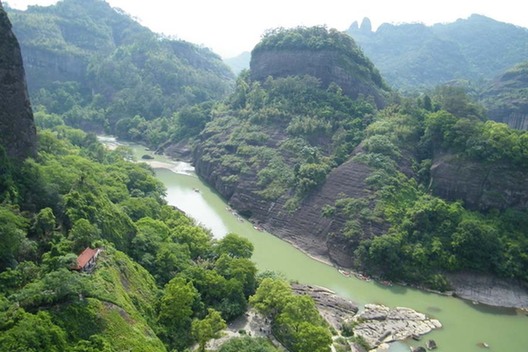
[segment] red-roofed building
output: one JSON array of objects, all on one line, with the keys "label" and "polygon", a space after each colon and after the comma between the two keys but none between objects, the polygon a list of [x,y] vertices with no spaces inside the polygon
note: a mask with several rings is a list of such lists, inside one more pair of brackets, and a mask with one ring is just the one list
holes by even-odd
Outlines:
[{"label": "red-roofed building", "polygon": [[77,261],[77,266],[73,269],[83,272],[90,272],[95,268],[96,260],[97,257],[101,251],[101,249],[92,249],[88,247],[78,256]]}]

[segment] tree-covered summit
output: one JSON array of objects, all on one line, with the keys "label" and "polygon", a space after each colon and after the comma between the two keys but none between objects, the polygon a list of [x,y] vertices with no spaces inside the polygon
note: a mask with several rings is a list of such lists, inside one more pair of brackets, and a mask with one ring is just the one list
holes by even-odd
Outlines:
[{"label": "tree-covered summit", "polygon": [[380,107],[386,104],[388,89],[377,69],[350,37],[344,33],[321,26],[299,27],[288,29],[280,28],[268,31],[254,48],[251,54],[250,70],[252,79],[262,81],[271,76],[275,78],[291,76],[299,76],[308,75],[317,78],[323,87],[327,87],[334,83],[342,89],[344,94],[354,99],[362,97],[370,97],[376,106]]}]

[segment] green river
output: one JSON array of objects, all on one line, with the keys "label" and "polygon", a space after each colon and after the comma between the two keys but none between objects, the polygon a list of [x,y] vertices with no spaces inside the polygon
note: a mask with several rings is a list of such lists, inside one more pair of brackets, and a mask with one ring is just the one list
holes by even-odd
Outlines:
[{"label": "green river", "polygon": [[[255,230],[250,222],[238,218],[231,212],[222,198],[196,176],[189,164],[171,161],[161,156],[155,156],[154,162],[150,164],[155,168],[157,177],[167,186],[167,202],[182,210],[212,232],[215,237],[221,237],[227,233],[233,232],[245,237],[253,243],[255,248],[253,258],[259,270],[271,270],[282,273],[289,279],[298,281],[302,283],[323,286],[359,304],[378,303],[390,306],[406,306],[440,320],[444,328],[428,333],[420,342],[408,341],[391,345],[391,352],[409,351],[409,346],[423,345],[427,339],[434,339],[438,345],[437,351],[466,352],[489,350],[503,352],[528,351],[528,318],[527,313],[510,309],[493,308],[450,297],[401,286],[385,286],[372,281],[368,282],[352,277],[345,277],[333,267],[315,260],[306,255],[289,244],[270,234]],[[139,146],[133,146],[134,152],[139,157],[150,152]],[[481,347],[484,341],[490,348]],[[155,162],[167,163],[163,165]]]}]

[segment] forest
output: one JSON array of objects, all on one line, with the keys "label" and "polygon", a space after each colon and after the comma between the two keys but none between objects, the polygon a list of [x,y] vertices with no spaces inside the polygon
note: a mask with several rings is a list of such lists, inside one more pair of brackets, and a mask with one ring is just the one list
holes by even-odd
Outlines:
[{"label": "forest", "polygon": [[[110,152],[91,134],[58,124],[51,129],[39,129],[39,156],[18,167],[3,159],[0,217],[2,247],[0,273],[1,331],[0,348],[5,351],[17,350],[34,351],[117,351],[129,348],[146,351],[183,350],[196,342],[202,351],[207,341],[218,336],[228,323],[248,309],[248,301],[273,320],[277,334],[292,351],[303,351],[308,343],[316,350],[326,350],[331,341],[328,327],[319,316],[313,301],[307,297],[294,295],[286,281],[269,273],[259,273],[251,259],[253,244],[236,234],[229,234],[220,240],[213,240],[211,234],[180,212],[165,204],[163,187],[147,165],[126,161],[130,153],[124,146]],[[80,274],[74,270],[78,253],[89,246],[103,250],[93,274]],[[275,351],[266,341],[241,339],[232,341],[220,350],[229,351],[244,343],[247,349]],[[297,337],[297,324],[304,324],[311,336]],[[296,315],[297,307],[310,310],[314,316]],[[266,285],[276,286],[276,296],[268,296]]]}]

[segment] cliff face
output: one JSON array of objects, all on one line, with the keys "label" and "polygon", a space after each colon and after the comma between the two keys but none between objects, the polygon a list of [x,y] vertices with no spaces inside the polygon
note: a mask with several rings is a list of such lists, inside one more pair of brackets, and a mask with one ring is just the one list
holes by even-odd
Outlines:
[{"label": "cliff face", "polygon": [[481,210],[514,208],[528,209],[528,182],[525,172],[513,170],[499,163],[485,164],[458,158],[450,154],[441,154],[434,158],[431,172],[433,193],[445,199],[452,200],[462,200],[467,208]]},{"label": "cliff face", "polygon": [[11,24],[0,2],[0,142],[6,149],[8,156],[17,159],[23,159],[36,153],[36,132],[25,79],[25,74],[19,44],[11,29]]},{"label": "cliff face", "polygon": [[[223,176],[229,175],[229,171],[223,168],[220,164],[210,162],[203,158],[203,151],[199,146],[195,152],[195,162],[196,172],[217,190],[228,202],[235,209],[244,216],[248,216],[255,223],[313,256],[324,261],[330,260],[340,266],[347,267],[353,267],[353,260],[352,253],[362,239],[383,233],[387,229],[385,225],[380,223],[362,224],[364,229],[364,237],[351,239],[341,236],[346,223],[345,215],[338,213],[329,218],[323,216],[323,209],[325,205],[333,205],[338,199],[347,198],[366,198],[370,193],[364,181],[373,171],[364,164],[356,162],[352,159],[344,163],[330,172],[322,185],[304,198],[298,208],[294,211],[287,210],[286,203],[291,196],[285,195],[274,201],[267,200],[258,194],[259,188],[255,181],[257,172],[253,170],[239,175],[239,182],[235,185],[224,181]],[[353,156],[362,151],[360,146],[353,152]],[[278,134],[273,136],[273,140],[277,140]]]},{"label": "cliff face", "polygon": [[328,87],[332,82],[338,85],[342,89],[344,94],[354,99],[361,97],[372,97],[376,105],[379,107],[385,106],[385,99],[381,88],[373,84],[371,78],[366,74],[358,69],[347,67],[346,60],[339,51],[325,50],[295,49],[291,50],[287,49],[280,49],[278,50],[271,50],[257,51],[252,53],[250,64],[251,77],[255,80],[264,80],[269,76],[280,77],[310,75],[319,79],[323,87]]},{"label": "cliff face", "polygon": [[506,123],[512,128],[523,130],[528,130],[528,62],[524,62],[508,70],[503,74],[497,77],[486,89],[482,95],[481,100],[488,110],[489,118],[496,121]]}]

